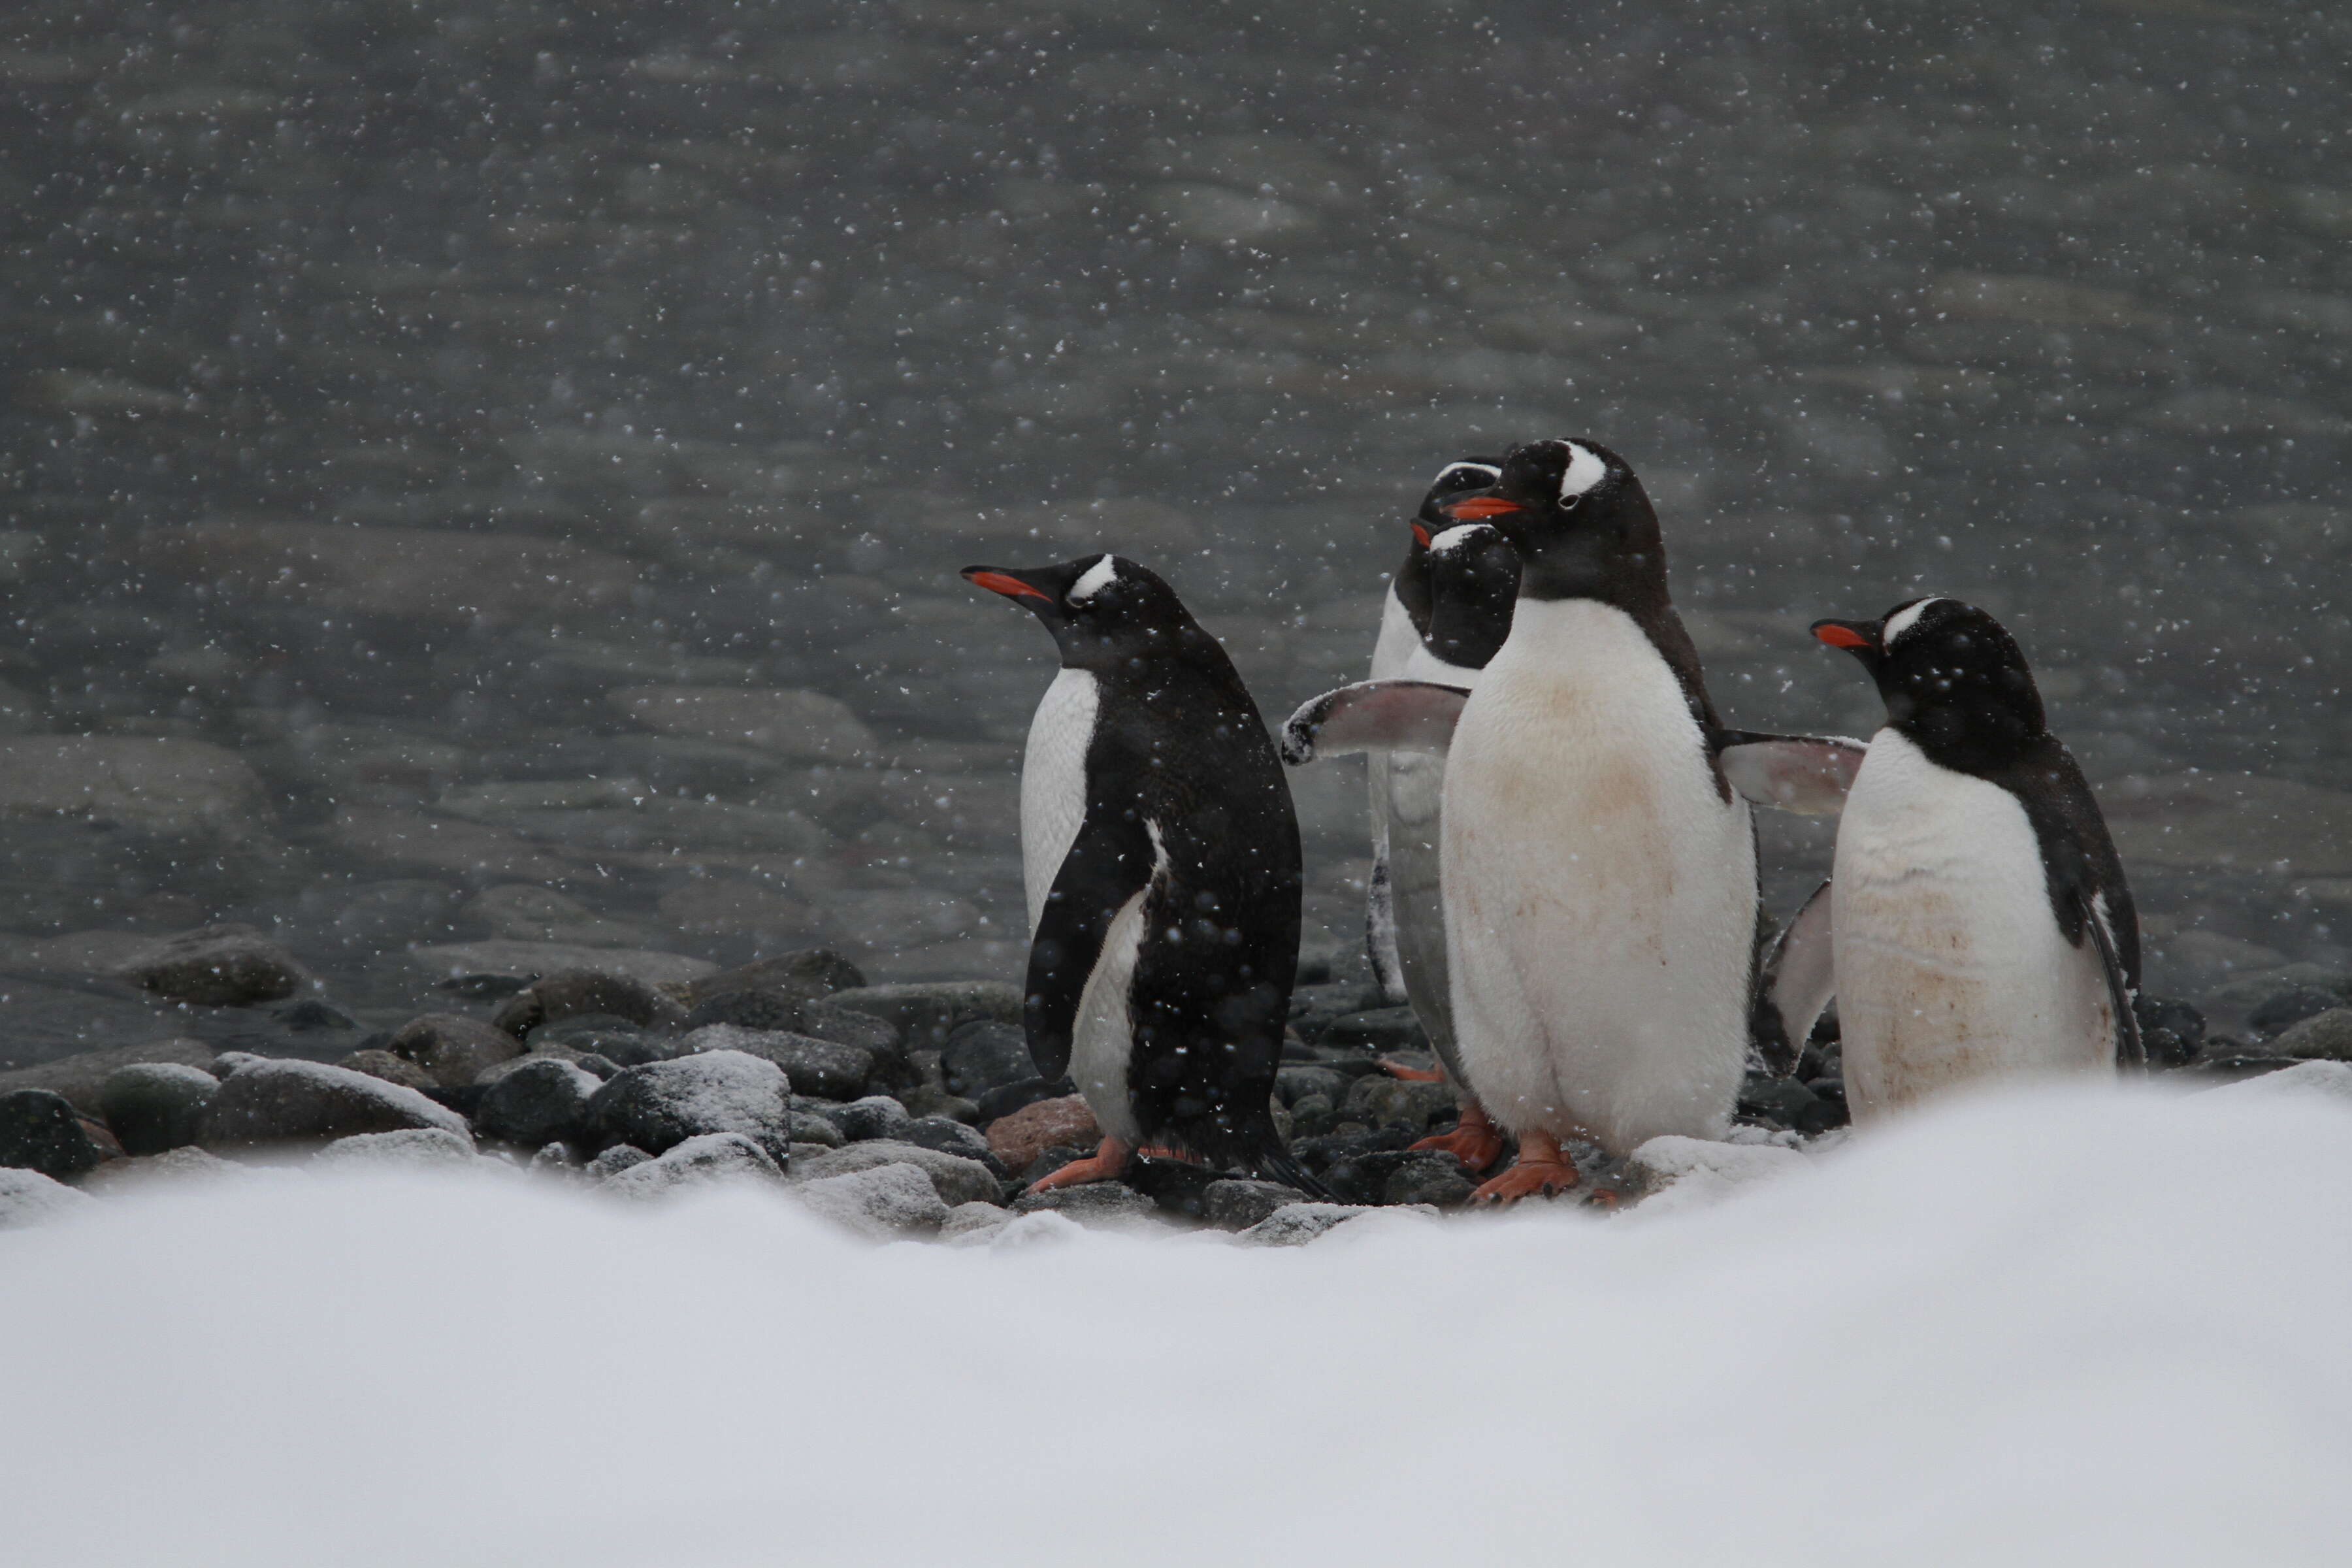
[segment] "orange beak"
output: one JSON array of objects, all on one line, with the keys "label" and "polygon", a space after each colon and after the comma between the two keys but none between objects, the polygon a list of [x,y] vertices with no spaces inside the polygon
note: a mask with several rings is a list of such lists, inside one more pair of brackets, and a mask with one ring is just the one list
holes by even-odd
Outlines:
[{"label": "orange beak", "polygon": [[1814,637],[1824,645],[1849,649],[1868,647],[1872,645],[1870,639],[1849,626],[1834,623],[1823,622],[1812,627]]},{"label": "orange beak", "polygon": [[1412,535],[1419,547],[1427,548],[1431,542],[1431,534],[1424,525],[1416,521],[1411,525]]},{"label": "orange beak", "polygon": [[1476,496],[1449,504],[1443,508],[1447,516],[1458,521],[1473,521],[1525,510],[1523,503],[1491,496]]},{"label": "orange beak", "polygon": [[962,574],[971,583],[985,589],[1009,597],[1032,596],[1052,604],[1052,596],[1034,586],[1006,574],[976,568],[965,571]]}]

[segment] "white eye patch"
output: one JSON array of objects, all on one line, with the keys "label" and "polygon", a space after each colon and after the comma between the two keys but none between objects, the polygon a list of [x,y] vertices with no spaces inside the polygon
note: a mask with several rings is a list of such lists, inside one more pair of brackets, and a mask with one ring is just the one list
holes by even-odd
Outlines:
[{"label": "white eye patch", "polygon": [[1073,605],[1086,603],[1110,584],[1116,578],[1114,557],[1107,552],[1074,584],[1066,596]]},{"label": "white eye patch", "polygon": [[1600,456],[1572,441],[1563,441],[1571,458],[1564,470],[1558,497],[1562,503],[1573,501],[1592,489],[1607,475],[1607,465]]},{"label": "white eye patch", "polygon": [[1482,485],[1490,485],[1499,479],[1500,468],[1492,465],[1458,461],[1448,465],[1438,473],[1433,482],[1433,488],[1444,484],[1458,476],[1470,476],[1477,478]]},{"label": "white eye patch", "polygon": [[1896,640],[1914,626],[1923,613],[1931,605],[1944,601],[1939,597],[1931,596],[1913,604],[1888,619],[1883,630],[1881,641],[1882,648],[1890,648]]}]

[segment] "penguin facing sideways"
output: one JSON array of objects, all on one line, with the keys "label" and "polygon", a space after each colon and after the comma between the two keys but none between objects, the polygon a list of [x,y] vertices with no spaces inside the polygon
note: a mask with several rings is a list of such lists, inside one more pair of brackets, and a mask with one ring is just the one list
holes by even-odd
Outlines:
[{"label": "penguin facing sideways", "polygon": [[1789,930],[1776,979],[1793,1040],[1802,1040],[1830,994],[1837,994],[1848,1101],[1860,1124],[1959,1088],[2029,1077],[2109,1073],[2144,1059],[2133,1002],[2140,977],[2140,948],[2135,907],[2105,823],[2079,765],[2047,727],[2042,702],[2019,644],[1988,612],[1947,597],[1907,600],[1876,621],[1821,620],[1811,629],[1820,642],[1849,651],[1872,673],[1886,706],[1886,723],[1873,739],[1840,821],[1832,878]]},{"label": "penguin facing sideways", "polygon": [[1446,503],[1449,518],[1494,522],[1518,553],[1521,574],[1510,632],[1470,691],[1443,682],[1371,681],[1308,702],[1285,730],[1287,758],[1378,746],[1447,751],[1440,842],[1453,1020],[1463,1073],[1493,1118],[1519,1137],[1519,1160],[1475,1195],[1495,1203],[1565,1190],[1579,1179],[1560,1142],[1582,1137],[1621,1154],[1662,1133],[1720,1137],[1727,1128],[1747,1052],[1758,889],[1749,799],[1809,812],[1835,810],[1863,753],[1859,743],[1832,738],[1767,736],[1725,729],[1707,696],[1694,646],[1671,605],[1657,518],[1633,468],[1606,447],[1581,438],[1515,447],[1491,489]]},{"label": "penguin facing sideways", "polygon": [[[1367,760],[1386,776],[1390,887],[1397,952],[1406,995],[1462,1100],[1459,1122],[1452,1131],[1423,1139],[1412,1147],[1453,1153],[1470,1173],[1484,1172],[1504,1152],[1504,1137],[1466,1084],[1455,1043],[1449,988],[1440,858],[1440,826],[1444,757],[1426,751],[1374,752]],[[1498,529],[1486,523],[1449,524],[1433,536],[1418,520],[1413,525],[1428,603],[1424,629],[1399,674],[1404,679],[1469,689],[1508,634],[1519,574],[1517,556]]]},{"label": "penguin facing sideways", "polygon": [[[1420,648],[1430,622],[1433,602],[1427,546],[1433,534],[1452,525],[1441,507],[1459,496],[1491,486],[1499,472],[1499,459],[1473,456],[1448,464],[1436,475],[1415,512],[1408,553],[1391,579],[1368,678],[1375,680],[1401,677]],[[1373,863],[1367,901],[1367,949],[1376,983],[1391,1005],[1412,1000],[1399,948],[1390,847],[1396,805],[1389,770],[1407,753],[1373,752],[1367,757]]]},{"label": "penguin facing sideways", "polygon": [[1106,1134],[1097,1154],[1042,1179],[1039,1188],[1117,1177],[1139,1148],[1239,1166],[1321,1194],[1284,1147],[1269,1109],[1295,975],[1300,924],[1301,846],[1287,784],[1255,705],[1224,652],[1159,576],[1126,558],[1105,554],[1034,570],[969,567],[964,577],[1033,611],[1055,638],[1062,667],[1033,720],[1023,777],[1024,858],[1034,935],[1024,991],[1027,1041],[1041,1077],[1073,1076]]}]

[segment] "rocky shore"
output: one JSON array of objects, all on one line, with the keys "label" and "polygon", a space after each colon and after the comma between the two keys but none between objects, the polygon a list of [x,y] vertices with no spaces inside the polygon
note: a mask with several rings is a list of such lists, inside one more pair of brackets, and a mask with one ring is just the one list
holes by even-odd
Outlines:
[{"label": "rocky shore", "polygon": [[[453,977],[446,1008],[364,1037],[283,952],[251,932],[214,927],[160,942],[123,964],[121,986],[238,1024],[233,1030],[85,1051],[0,1075],[0,1226],[35,1221],[78,1203],[220,1174],[378,1165],[495,1171],[642,1200],[721,1180],[781,1184],[817,1214],[866,1236],[986,1239],[1022,1215],[1048,1211],[1082,1225],[1213,1226],[1254,1243],[1297,1245],[1374,1207],[1459,1208],[1475,1185],[1451,1156],[1407,1149],[1458,1115],[1449,1086],[1394,1078],[1381,1064],[1430,1065],[1426,1039],[1408,1009],[1388,1006],[1360,975],[1339,980],[1319,962],[1296,995],[1276,1115],[1301,1161],[1343,1204],[1173,1161],[1140,1160],[1125,1181],[1028,1194],[1030,1182],[1092,1152],[1100,1130],[1071,1084],[1037,1078],[1019,1023],[1018,990],[996,980],[873,984],[839,953],[810,949],[684,980],[654,981],[617,969],[570,968],[520,984],[492,973]],[[2210,1031],[2207,1013],[2183,1001],[2148,999],[2140,1005],[2154,1072],[2186,1084],[2217,1085],[2286,1069],[2352,1075],[2352,972],[2298,965],[2231,981],[2205,1000],[2239,1032]],[[1833,1018],[1815,1034],[1792,1078],[1751,1073],[1730,1142],[1660,1138],[1620,1162],[1582,1147],[1580,1202],[1622,1209],[1693,1181],[1706,1189],[1757,1179],[1840,1139],[1846,1117]]]}]

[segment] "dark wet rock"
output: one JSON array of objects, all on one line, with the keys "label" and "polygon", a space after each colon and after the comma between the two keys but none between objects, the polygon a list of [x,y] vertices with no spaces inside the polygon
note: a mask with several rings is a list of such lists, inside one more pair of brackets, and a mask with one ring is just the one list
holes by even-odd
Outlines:
[{"label": "dark wet rock", "polygon": [[854,1142],[880,1138],[897,1138],[913,1121],[906,1107],[894,1098],[873,1094],[820,1112],[846,1140]]},{"label": "dark wet rock", "polygon": [[1384,1007],[1350,1013],[1332,1019],[1321,1042],[1340,1048],[1354,1048],[1385,1053],[1430,1050],[1427,1036],[1411,1007]]},{"label": "dark wet rock", "polygon": [[553,1176],[561,1179],[569,1179],[583,1173],[586,1163],[579,1151],[569,1142],[557,1141],[544,1144],[534,1153],[526,1169],[530,1174]]},{"label": "dark wet rock", "polygon": [[958,981],[876,985],[836,992],[828,999],[833,1005],[877,1016],[897,1027],[909,1050],[943,1048],[956,1029],[970,1022],[989,1021],[1018,1026],[1022,1020],[1023,1003],[1019,986],[1005,982]]},{"label": "dark wet rock", "polygon": [[200,1040],[179,1038],[80,1053],[0,1074],[0,1094],[20,1089],[47,1089],[65,1096],[82,1114],[103,1117],[103,1086],[111,1074],[124,1067],[145,1063],[173,1064],[192,1067],[217,1076],[218,1052]]},{"label": "dark wet rock", "polygon": [[978,1125],[981,1120],[980,1108],[977,1102],[951,1094],[934,1085],[924,1083],[900,1091],[900,1097],[910,1114],[918,1116],[935,1116],[969,1125]]},{"label": "dark wet rock", "polygon": [[693,1005],[687,1018],[687,1026],[690,1029],[711,1024],[731,1025],[750,1029],[791,1032],[799,1031],[806,1010],[803,1001],[769,992],[739,991],[716,994]]},{"label": "dark wet rock", "polygon": [[1377,987],[1354,981],[1323,985],[1300,985],[1294,990],[1289,1016],[1290,1026],[1308,1044],[1320,1043],[1340,1018],[1372,1011],[1389,1011],[1388,1004]]},{"label": "dark wet rock", "polygon": [[2207,1026],[2205,1017],[2198,1008],[2184,1001],[2142,995],[2134,1004],[2149,1067],[2161,1069],[2179,1068],[2193,1060],[2204,1038]]},{"label": "dark wet rock", "polygon": [[750,992],[770,994],[787,1001],[804,1003],[865,985],[865,978],[854,963],[838,952],[826,949],[809,949],[758,960],[695,980],[688,986],[688,1002],[692,1007],[725,994]]},{"label": "dark wet rock", "polygon": [[1794,1128],[1822,1104],[1818,1098],[1800,1081],[1751,1071],[1744,1080],[1737,1104],[1738,1116],[1779,1127]]},{"label": "dark wet rock", "polygon": [[1150,1197],[1117,1181],[1103,1181],[1024,1194],[1010,1205],[1017,1215],[1053,1211],[1083,1226],[1118,1229],[1136,1228],[1152,1221],[1159,1206]]},{"label": "dark wet rock", "polygon": [[0,1232],[66,1218],[95,1203],[88,1194],[64,1185],[37,1169],[0,1166]]},{"label": "dark wet rock", "polygon": [[1427,1205],[1442,1208],[1456,1207],[1468,1201],[1478,1183],[1462,1170],[1461,1163],[1449,1154],[1430,1152],[1415,1154],[1408,1153],[1388,1175],[1382,1186],[1381,1202],[1389,1205]]},{"label": "dark wet rock", "polygon": [[2267,1043],[2270,1053],[2294,1058],[2352,1061],[2352,1008],[2340,1005],[2300,1018]]},{"label": "dark wet rock", "polygon": [[1033,1186],[1038,1182],[1071,1163],[1092,1155],[1096,1151],[1094,1146],[1081,1147],[1065,1144],[1055,1144],[1041,1150],[1030,1164],[1020,1172],[1017,1180],[1023,1186]]},{"label": "dark wet rock", "polygon": [[1201,1220],[1206,1217],[1209,1190],[1226,1177],[1223,1172],[1203,1165],[1171,1158],[1139,1156],[1130,1160],[1119,1179],[1120,1184],[1148,1197],[1160,1212],[1187,1220]]},{"label": "dark wet rock", "polygon": [[356,1019],[331,1003],[312,997],[296,1000],[274,1010],[273,1016],[280,1026],[294,1034],[327,1031],[339,1032],[355,1030],[360,1026]]},{"label": "dark wet rock", "polygon": [[785,1074],[774,1062],[732,1050],[719,1050],[627,1068],[600,1087],[587,1107],[583,1124],[585,1140],[598,1148],[624,1142],[656,1155],[688,1139],[710,1133],[741,1133],[781,1161],[788,1157],[791,1140],[791,1087]]},{"label": "dark wet rock", "polygon": [[946,1117],[915,1117],[892,1135],[901,1142],[973,1161],[989,1168],[1000,1180],[1008,1178],[1010,1173],[982,1135],[972,1128]]},{"label": "dark wet rock", "polygon": [[572,1063],[551,1058],[523,1060],[489,1085],[472,1120],[478,1135],[534,1148],[553,1141],[573,1139],[583,1127],[589,1104],[604,1085],[600,1079]]},{"label": "dark wet rock", "polygon": [[677,1037],[658,1033],[611,1015],[588,1015],[534,1029],[528,1041],[532,1051],[565,1050],[608,1060],[625,1068],[673,1058],[681,1050]]},{"label": "dark wet rock", "polygon": [[2251,1011],[2247,1024],[2258,1039],[2269,1039],[2312,1017],[2345,1006],[2345,998],[2336,992],[2302,984],[2273,994]]},{"label": "dark wet rock", "polygon": [[976,1101],[976,1123],[985,1130],[1000,1120],[1041,1101],[1066,1098],[1077,1093],[1074,1082],[1066,1077],[1052,1080],[1034,1077],[1017,1080],[989,1091]]},{"label": "dark wet rock", "polygon": [[685,1027],[688,1011],[672,996],[651,983],[633,976],[586,969],[572,969],[545,976],[509,999],[493,1016],[492,1024],[520,1039],[541,1026],[568,1018],[593,1015],[617,1016],[638,1026],[669,1032]]},{"label": "dark wet rock", "polygon": [[940,1053],[944,1086],[951,1093],[978,1101],[994,1089],[1036,1078],[1036,1070],[1024,1029],[1016,1026],[989,1021],[966,1024],[953,1032]]},{"label": "dark wet rock", "polygon": [[203,926],[166,939],[118,972],[125,981],[169,1000],[199,1005],[238,1006],[288,997],[310,984],[310,977],[294,957],[253,927],[238,925]]},{"label": "dark wet rock", "polygon": [[709,1051],[736,1051],[763,1058],[782,1068],[798,1090],[820,1099],[848,1100],[862,1096],[876,1075],[873,1055],[859,1047],[787,1032],[753,1029],[728,1024],[715,1024],[698,1028],[678,1041],[680,1059]]},{"label": "dark wet rock", "polygon": [[625,1144],[618,1144],[608,1148],[586,1162],[583,1168],[583,1174],[592,1181],[599,1181],[645,1163],[654,1157],[643,1150]]},{"label": "dark wet rock", "polygon": [[463,1134],[467,1131],[464,1118],[416,1091],[334,1067],[305,1061],[265,1059],[240,1065],[225,1080],[204,1116],[200,1142],[215,1152],[278,1143],[322,1141],[365,1132],[437,1128]]},{"label": "dark wet rock", "polygon": [[811,1146],[819,1149],[839,1148],[849,1142],[833,1121],[806,1109],[811,1102],[798,1101],[793,1114],[792,1134],[793,1147],[796,1151]]},{"label": "dark wet rock", "polygon": [[660,1155],[632,1165],[601,1182],[600,1190],[618,1196],[645,1199],[671,1195],[681,1191],[720,1183],[775,1184],[784,1175],[782,1159],[757,1139],[740,1132],[704,1133],[674,1145]]},{"label": "dark wet rock", "polygon": [[89,1126],[63,1096],[48,1089],[26,1089],[0,1095],[0,1166],[30,1169],[58,1181],[71,1181],[95,1168],[105,1156]]},{"label": "dark wet rock", "polygon": [[105,1079],[100,1096],[100,1115],[128,1155],[150,1155],[195,1142],[205,1112],[220,1086],[218,1079],[200,1068],[182,1064],[140,1063],[118,1068]]},{"label": "dark wet rock", "polygon": [[970,1202],[999,1203],[1003,1193],[997,1177],[985,1166],[969,1159],[895,1141],[881,1140],[854,1143],[813,1158],[794,1169],[794,1179],[816,1179],[871,1169],[891,1163],[909,1163],[926,1172],[944,1202],[951,1206]]},{"label": "dark wet rock", "polygon": [[1286,1184],[1253,1179],[1224,1178],[1209,1184],[1203,1215],[1210,1223],[1229,1230],[1244,1230],[1263,1221],[1281,1208],[1315,1200]]},{"label": "dark wet rock", "polygon": [[1459,1099],[1452,1086],[1442,1082],[1404,1080],[1381,1073],[1369,1073],[1355,1079],[1339,1108],[1341,1118],[1360,1120],[1375,1128],[1400,1122],[1414,1130],[1416,1137],[1434,1121],[1452,1119],[1459,1115]]},{"label": "dark wet rock", "polygon": [[447,1014],[427,1014],[411,1020],[394,1033],[388,1047],[392,1053],[415,1063],[443,1087],[459,1087],[475,1082],[483,1070],[522,1054],[521,1042],[513,1035],[471,1017]]},{"label": "dark wet rock", "polygon": [[1276,1094],[1285,1105],[1296,1108],[1297,1102],[1309,1095],[1321,1095],[1334,1106],[1346,1100],[1354,1079],[1328,1067],[1318,1065],[1296,1065],[1280,1068],[1276,1076]]},{"label": "dark wet rock", "polygon": [[1102,1136],[1097,1119],[1081,1096],[1074,1094],[1056,1099],[1039,1100],[986,1124],[985,1131],[989,1145],[1007,1170],[1027,1173],[1039,1155],[1049,1146],[1064,1145],[1092,1150]]},{"label": "dark wet rock", "polygon": [[414,1129],[394,1131],[358,1134],[335,1140],[318,1152],[311,1162],[314,1167],[333,1170],[383,1169],[400,1170],[471,1168],[477,1159],[470,1138],[445,1129]]}]

